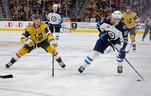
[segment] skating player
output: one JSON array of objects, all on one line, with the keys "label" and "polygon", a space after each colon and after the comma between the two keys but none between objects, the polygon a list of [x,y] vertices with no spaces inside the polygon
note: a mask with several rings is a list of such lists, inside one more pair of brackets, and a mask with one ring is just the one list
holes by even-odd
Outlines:
[{"label": "skating player", "polygon": [[126,12],[124,12],[122,17],[124,17],[122,19],[124,23],[125,23],[128,28],[129,33],[130,31],[130,38],[132,43],[133,41],[133,49],[135,52],[136,49],[135,36],[136,33],[135,32],[136,29],[140,29],[141,27],[139,21],[139,19],[136,13],[135,12],[131,12],[131,7],[127,6]]},{"label": "skating player", "polygon": [[50,11],[47,17],[49,28],[52,33],[54,32],[54,28],[55,30],[55,39],[58,45],[60,31],[61,25],[63,21],[62,14],[61,16],[61,12],[58,8],[58,5],[56,4],[53,5],[53,10]]},{"label": "skating player", "polygon": [[[38,14],[33,14],[32,17],[33,23],[26,27],[24,32],[22,33],[23,37],[21,37],[21,41],[24,45],[12,58],[6,65],[7,69],[8,68],[11,66],[18,60],[23,56],[26,54],[31,52],[35,47],[39,47],[43,48],[46,52],[52,53],[52,46],[56,46],[56,42],[53,37],[53,34],[50,32],[47,24],[41,22],[41,18],[39,17],[42,17]],[[55,48],[54,51],[54,57],[61,67],[64,68],[66,65],[63,63],[61,58]]]},{"label": "skating player", "polygon": [[[106,18],[101,21],[98,22],[96,28],[100,31],[99,38],[96,43],[94,48],[90,55],[88,55],[78,70],[78,73],[83,73],[83,72],[86,68],[86,67],[90,65],[92,61],[100,55],[101,52],[103,54],[105,49],[109,46],[110,46],[110,42],[109,44],[108,39],[115,45],[118,50],[120,50],[120,53],[118,53],[117,58],[118,65],[117,70],[118,73],[122,73],[123,68],[122,64],[123,62],[123,58],[125,58],[125,49],[127,45],[128,39],[128,30],[125,24],[121,21],[122,17],[122,13],[120,11],[117,11],[113,12],[110,18]],[[120,42],[122,41],[123,43]]]}]

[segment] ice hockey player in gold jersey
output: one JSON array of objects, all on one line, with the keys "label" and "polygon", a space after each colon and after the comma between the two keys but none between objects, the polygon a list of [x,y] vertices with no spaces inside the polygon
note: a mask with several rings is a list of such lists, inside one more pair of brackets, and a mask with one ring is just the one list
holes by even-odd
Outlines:
[{"label": "ice hockey player in gold jersey", "polygon": [[[25,31],[22,33],[23,37],[21,37],[21,41],[24,45],[12,58],[5,66],[7,67],[5,68],[9,68],[11,66],[18,60],[23,56],[26,54],[31,52],[34,48],[39,47],[43,48],[46,52],[52,53],[53,49],[51,48],[54,46],[56,46],[56,42],[53,37],[53,35],[49,30],[49,28],[47,24],[41,22],[41,16],[38,14],[33,14],[32,17],[33,23],[26,27]],[[61,58],[55,48],[54,51],[54,57],[61,67],[64,68],[66,65],[63,63]]]},{"label": "ice hockey player in gold jersey", "polygon": [[140,28],[141,27],[139,21],[139,19],[136,13],[131,11],[131,7],[129,6],[127,6],[126,12],[124,12],[122,17],[123,21],[126,25],[128,28],[129,33],[130,31],[130,37],[131,41],[133,44],[133,50],[136,50],[135,36],[136,32],[135,34],[135,30]]}]

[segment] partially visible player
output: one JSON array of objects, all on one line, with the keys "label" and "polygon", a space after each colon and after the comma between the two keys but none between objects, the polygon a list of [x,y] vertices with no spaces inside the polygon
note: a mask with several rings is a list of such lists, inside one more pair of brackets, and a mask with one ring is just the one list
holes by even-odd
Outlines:
[{"label": "partially visible player", "polygon": [[151,12],[150,14],[146,19],[144,23],[145,25],[145,31],[142,38],[142,40],[143,42],[148,32],[150,31],[150,37],[149,38],[151,42]]},{"label": "partially visible player", "polygon": [[124,12],[122,17],[124,17],[122,19],[124,23],[125,23],[128,28],[129,33],[130,31],[130,38],[132,43],[133,41],[133,50],[136,50],[135,36],[136,33],[135,32],[136,29],[140,29],[141,28],[140,24],[139,19],[136,13],[131,11],[132,10],[130,6],[127,6],[126,12]]},{"label": "partially visible player", "polygon": [[[123,59],[124,59],[126,54],[125,53],[125,49],[127,45],[128,39],[128,31],[126,25],[121,21],[122,17],[122,13],[120,11],[117,11],[113,12],[110,18],[106,18],[101,21],[98,21],[97,26],[96,26],[99,31],[100,31],[99,38],[96,43],[94,48],[90,55],[88,55],[78,70],[79,73],[83,73],[83,72],[87,66],[91,64],[92,61],[100,55],[100,53],[104,54],[105,49],[109,46],[111,46],[109,42],[108,43],[108,39],[115,45],[118,50],[120,50],[120,53],[118,53],[117,58],[118,65],[117,70],[118,73],[122,73],[123,65],[122,67]],[[123,43],[120,42],[123,41]]]},{"label": "partially visible player", "polygon": [[55,29],[55,39],[58,45],[60,31],[61,25],[63,21],[63,18],[57,4],[54,4],[53,6],[53,10],[50,11],[47,17],[48,22],[50,31],[53,33],[54,31],[54,27]]},{"label": "partially visible player", "polygon": [[[9,68],[10,67],[18,60],[23,56],[26,54],[31,52],[34,48],[39,47],[43,48],[46,52],[48,52],[52,54],[53,48],[52,50],[52,46],[56,46],[56,43],[53,37],[53,34],[50,32],[47,24],[41,22],[41,16],[38,14],[33,14],[32,17],[33,23],[26,27],[24,32],[22,33],[23,37],[21,37],[21,42],[25,45],[16,53],[15,54],[10,61],[6,64],[6,68]],[[61,58],[55,48],[54,51],[54,57],[61,67],[64,68],[66,65],[63,63]]]}]

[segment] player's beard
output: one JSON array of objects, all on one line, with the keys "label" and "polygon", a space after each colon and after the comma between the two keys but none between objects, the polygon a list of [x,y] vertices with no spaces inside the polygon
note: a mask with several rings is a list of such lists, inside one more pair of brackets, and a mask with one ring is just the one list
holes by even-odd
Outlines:
[{"label": "player's beard", "polygon": [[35,27],[36,29],[40,27],[40,24],[35,24]]},{"label": "player's beard", "polygon": [[132,11],[128,12],[127,11],[125,12],[129,15],[131,12]]}]

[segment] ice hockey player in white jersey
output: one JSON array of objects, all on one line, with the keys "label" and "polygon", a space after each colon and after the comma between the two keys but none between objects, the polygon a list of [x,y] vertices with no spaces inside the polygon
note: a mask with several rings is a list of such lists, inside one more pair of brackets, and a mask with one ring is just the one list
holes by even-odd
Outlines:
[{"label": "ice hockey player in white jersey", "polygon": [[118,65],[117,67],[117,71],[118,73],[122,73],[123,72],[123,68],[122,64],[125,57],[126,56],[125,49],[127,45],[128,41],[128,30],[125,24],[121,21],[122,17],[122,13],[120,11],[117,11],[113,12],[110,18],[105,18],[104,20],[100,21],[97,22],[97,24],[96,28],[100,31],[99,38],[97,41],[93,50],[86,58],[78,70],[79,75],[80,74],[83,73],[83,72],[87,66],[89,66],[93,60],[99,56],[101,52],[103,54],[105,50],[108,46],[112,46],[111,45],[108,41],[108,39],[113,43],[118,50],[120,50],[120,53],[118,53],[117,58]]},{"label": "ice hockey player in white jersey", "polygon": [[61,16],[61,11],[59,9],[57,4],[54,4],[53,6],[53,10],[51,10],[47,16],[47,21],[45,22],[48,22],[49,28],[52,33],[53,33],[55,27],[55,39],[58,45],[60,31],[61,25],[63,21],[62,14]]}]

